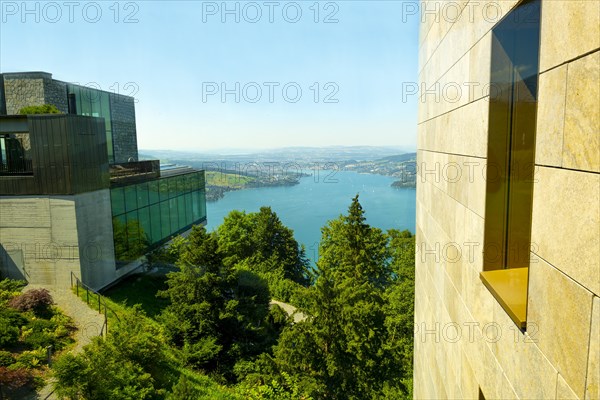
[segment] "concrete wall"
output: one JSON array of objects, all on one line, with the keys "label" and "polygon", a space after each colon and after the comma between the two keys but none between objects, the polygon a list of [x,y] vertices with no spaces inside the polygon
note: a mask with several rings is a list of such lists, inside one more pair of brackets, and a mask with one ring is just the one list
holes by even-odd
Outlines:
[{"label": "concrete wall", "polygon": [[421,4],[423,15],[420,31],[420,83],[429,90],[419,99],[417,213],[414,392],[417,399],[466,398],[477,399],[480,389],[486,399],[600,398],[600,122],[599,118],[600,56],[600,1],[542,0],[542,11],[536,164],[532,224],[532,246],[529,282],[527,332],[522,334],[481,281],[479,275],[483,268],[483,235],[485,224],[485,204],[489,93],[482,89],[490,80],[491,28],[519,2],[506,1],[425,2]]},{"label": "concrete wall", "polygon": [[107,189],[94,192],[89,192],[75,196],[76,205],[77,231],[80,253],[80,277],[82,281],[95,289],[102,288],[117,278],[115,265],[110,191]]},{"label": "concrete wall", "polygon": [[114,247],[112,239],[112,225],[109,189],[72,196],[22,196],[0,197],[0,271],[2,275],[26,280],[30,283],[66,287],[70,286],[70,277],[71,271],[92,288],[98,289],[115,280],[117,276],[114,259]]}]

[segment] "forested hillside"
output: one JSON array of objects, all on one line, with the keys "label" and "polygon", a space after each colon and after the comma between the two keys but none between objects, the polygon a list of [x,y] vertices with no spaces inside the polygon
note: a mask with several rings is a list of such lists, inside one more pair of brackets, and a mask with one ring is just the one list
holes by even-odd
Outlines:
[{"label": "forested hillside", "polygon": [[[160,260],[174,262],[176,269],[167,274],[164,287],[158,291],[160,311],[150,319],[139,307],[120,306],[122,316],[112,326],[106,339],[98,338],[79,355],[66,354],[55,363],[58,393],[66,398],[107,399],[155,399],[243,398],[260,399],[355,399],[412,398],[413,299],[414,293],[414,238],[409,231],[382,231],[367,224],[357,195],[352,201],[348,212],[323,227],[317,267],[313,270],[289,228],[285,227],[271,208],[265,207],[255,214],[233,211],[216,231],[208,232],[202,227],[195,227],[187,238],[179,238],[160,255]],[[270,300],[278,300],[297,306],[305,318],[296,322]]]}]

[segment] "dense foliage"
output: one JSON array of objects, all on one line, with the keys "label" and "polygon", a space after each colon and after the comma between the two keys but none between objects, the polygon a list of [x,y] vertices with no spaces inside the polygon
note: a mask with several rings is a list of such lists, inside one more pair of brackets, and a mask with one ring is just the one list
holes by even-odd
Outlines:
[{"label": "dense foliage", "polygon": [[414,242],[409,232],[391,231],[387,234],[366,224],[363,210],[356,196],[351,204],[348,215],[332,221],[322,229],[321,256],[317,264],[316,283],[307,292],[306,307],[302,310],[308,317],[302,322],[289,326],[284,329],[272,356],[263,356],[256,364],[255,372],[246,377],[250,381],[268,382],[274,378],[283,384],[284,373],[299,380],[304,394],[318,398],[349,399],[398,398],[411,397],[412,353],[412,308],[403,298],[413,298],[414,260],[411,265],[405,263],[414,253]]},{"label": "dense foliage", "polygon": [[53,302],[51,295],[46,289],[32,289],[22,292],[26,282],[6,279],[0,281],[0,398],[6,395],[10,397],[13,392],[27,385],[32,386],[38,386],[42,384],[48,359],[47,347],[57,352],[72,343],[71,334],[75,328],[70,319],[62,314],[52,306]]},{"label": "dense foliage", "polygon": [[[244,249],[229,247],[231,237],[221,229],[221,237],[218,232],[207,233],[204,227],[195,227],[189,236],[178,244],[178,271],[168,274],[168,289],[158,294],[169,298],[171,304],[164,310],[161,320],[172,343],[183,350],[183,356],[188,364],[230,381],[235,380],[235,366],[240,365],[266,351],[274,344],[281,327],[281,316],[269,309],[270,295],[268,282],[256,270],[256,265],[246,259],[257,256],[251,252],[243,254]],[[244,213],[232,213],[225,221],[235,224],[234,230],[243,226]]]},{"label": "dense foliage", "polygon": [[[414,238],[410,232],[393,230],[386,232],[368,225],[357,195],[352,201],[347,214],[329,222],[322,230],[320,258],[314,271],[309,270],[304,251],[270,208],[264,207],[257,213],[232,212],[216,231],[208,232],[202,227],[195,227],[187,238],[177,238],[163,255],[176,264],[176,271],[167,274],[164,290],[158,292],[168,302],[152,321],[138,308],[128,311],[130,315],[114,325],[106,339],[96,339],[82,354],[65,356],[57,363],[58,393],[67,398],[168,399],[227,398],[263,399],[396,399],[412,397],[413,308],[414,304]],[[303,317],[295,322],[279,307],[271,303],[272,299],[283,300],[298,307]]]}]

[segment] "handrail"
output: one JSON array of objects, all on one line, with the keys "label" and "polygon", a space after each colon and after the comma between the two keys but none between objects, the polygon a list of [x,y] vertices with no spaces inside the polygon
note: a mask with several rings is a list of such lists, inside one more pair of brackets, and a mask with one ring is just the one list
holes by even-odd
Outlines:
[{"label": "handrail", "polygon": [[121,320],[115,310],[108,306],[106,302],[104,297],[99,293],[85,284],[71,271],[71,288],[76,287],[76,293],[79,298],[79,287],[81,286],[86,292],[86,303],[90,306],[90,291],[93,298],[94,294],[97,298],[98,310],[99,313],[104,315],[104,321],[100,332],[100,336],[105,336],[108,332],[108,311],[112,312],[119,322]]}]

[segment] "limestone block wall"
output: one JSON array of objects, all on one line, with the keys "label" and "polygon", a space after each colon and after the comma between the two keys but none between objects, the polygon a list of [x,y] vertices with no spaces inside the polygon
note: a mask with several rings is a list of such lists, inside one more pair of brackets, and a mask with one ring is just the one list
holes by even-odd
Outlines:
[{"label": "limestone block wall", "polygon": [[477,399],[480,393],[487,399],[600,398],[600,118],[600,0],[542,0],[539,90],[531,256],[528,301],[527,333],[521,333],[478,277],[483,267],[483,238],[485,223],[486,173],[489,107],[489,93],[492,28],[519,2],[515,0],[495,1],[423,1],[420,31],[420,86],[418,129],[417,235],[415,310],[414,394],[416,399],[468,398]]},{"label": "limestone block wall", "polygon": [[78,273],[79,269],[77,232],[76,227],[75,205],[72,196],[56,197],[13,196],[9,197],[0,197],[0,246],[3,254],[0,260],[2,274],[23,279],[35,284],[54,285],[64,286],[69,284],[69,276],[71,271]]},{"label": "limestone block wall", "polygon": [[20,196],[0,197],[0,273],[5,276],[26,280],[31,283],[61,287],[68,287],[70,283],[70,273],[74,273],[93,288],[99,289],[117,278],[114,260],[114,247],[112,239],[112,224],[108,189],[72,196]]}]

